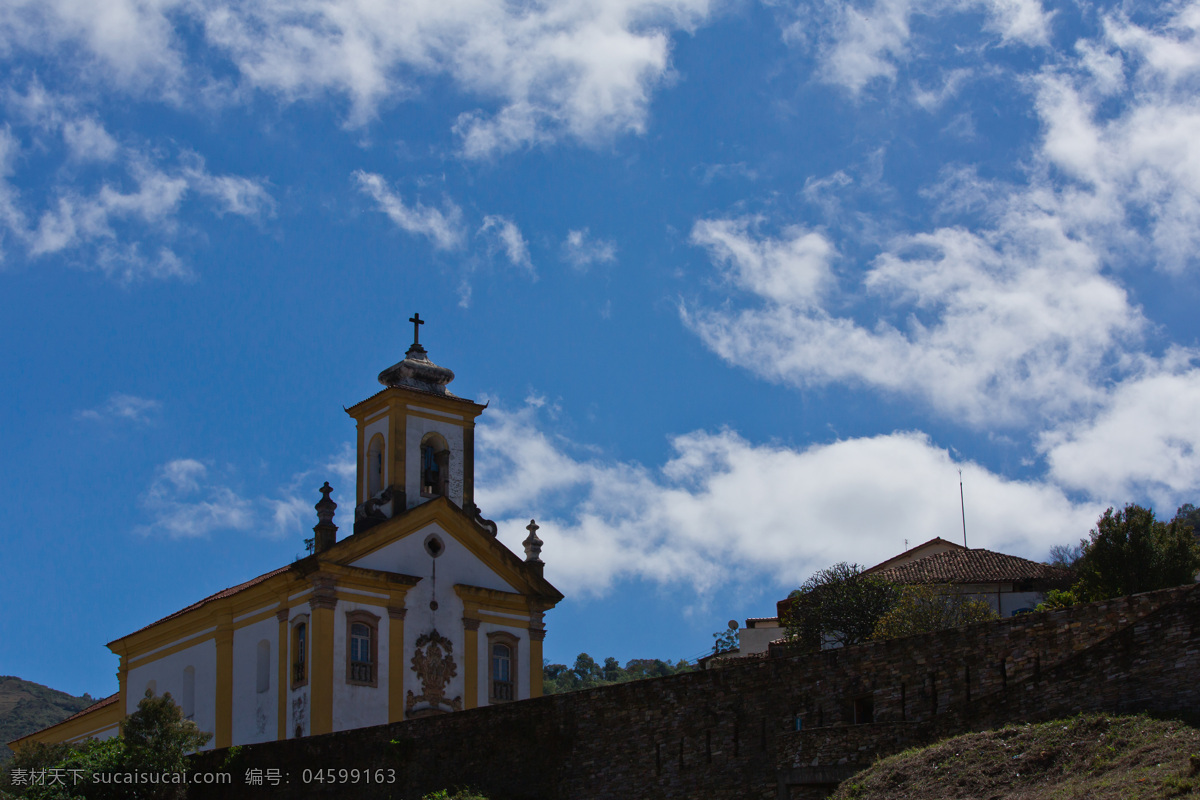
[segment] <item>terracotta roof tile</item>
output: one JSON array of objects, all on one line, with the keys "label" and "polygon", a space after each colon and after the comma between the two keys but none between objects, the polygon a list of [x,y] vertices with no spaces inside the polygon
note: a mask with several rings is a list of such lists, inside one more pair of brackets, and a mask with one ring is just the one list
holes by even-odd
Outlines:
[{"label": "terracotta roof tile", "polygon": [[933,546],[940,546],[958,550],[967,550],[964,546],[944,539],[940,537],[936,537],[932,539],[908,549],[901,553],[875,565],[868,569],[864,570],[864,574],[872,574],[888,568],[889,564],[912,557],[914,553]]},{"label": "terracotta roof tile", "polygon": [[1073,580],[1073,573],[1069,570],[1050,566],[1015,556],[979,549],[939,552],[918,560],[873,573],[877,577],[901,584],[966,583],[978,583],[1035,580],[1047,581],[1069,585]]},{"label": "terracotta roof tile", "polygon": [[95,711],[118,702],[119,698],[119,692],[100,700],[82,710],[75,713],[61,721],[45,727],[26,735],[12,741],[14,743],[21,741],[37,734],[45,730],[81,717]]}]

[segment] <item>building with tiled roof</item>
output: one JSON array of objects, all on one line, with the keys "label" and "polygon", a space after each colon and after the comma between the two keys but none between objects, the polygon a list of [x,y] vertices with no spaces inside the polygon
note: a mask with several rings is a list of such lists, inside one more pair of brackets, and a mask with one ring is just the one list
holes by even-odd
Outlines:
[{"label": "building with tiled roof", "polygon": [[[1026,559],[983,549],[970,549],[950,541],[937,537],[862,571],[900,585],[946,585],[968,596],[987,602],[1000,616],[1005,617],[1032,610],[1048,590],[1069,588],[1074,579],[1071,570],[1053,567]],[[739,632],[739,650],[724,654],[726,658],[745,657],[765,653],[770,643],[781,639],[784,633],[781,621],[790,602],[786,597],[777,603],[777,616],[768,618],[749,618]]]},{"label": "building with tiled roof", "polygon": [[432,363],[416,340],[402,361],[378,375],[385,389],[346,410],[357,423],[357,472],[353,532],[339,541],[330,484],[323,485],[309,556],[208,596],[107,645],[120,659],[118,693],[53,726],[17,741],[61,742],[113,736],[146,693],[169,694],[217,747],[308,736],[541,696],[544,617],[564,596],[544,578],[537,527],[531,520],[523,559],[496,539],[496,528],[474,504],[474,426],[485,407],[448,392],[454,373]]},{"label": "building with tiled roof", "polygon": [[904,585],[933,584],[950,584],[958,586],[999,583],[1028,587],[1035,591],[1045,591],[1055,588],[1065,588],[1073,582],[1073,572],[1068,569],[1051,566],[1015,556],[981,549],[963,549],[933,554],[920,559],[880,569],[872,568],[869,573],[894,583]]}]

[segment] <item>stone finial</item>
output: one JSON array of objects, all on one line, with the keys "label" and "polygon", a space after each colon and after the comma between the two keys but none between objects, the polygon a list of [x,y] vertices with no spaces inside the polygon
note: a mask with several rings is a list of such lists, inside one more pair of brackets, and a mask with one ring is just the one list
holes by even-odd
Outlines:
[{"label": "stone finial", "polygon": [[330,484],[326,481],[320,490],[322,497],[315,506],[319,521],[314,528],[314,553],[319,553],[332,547],[336,541],[337,526],[333,524],[333,519],[337,505],[330,497],[332,490]]},{"label": "stone finial", "polygon": [[536,524],[535,520],[531,519],[530,523],[527,527],[529,534],[523,543],[525,551],[527,563],[542,564],[540,554],[543,542],[536,533],[540,526]]}]

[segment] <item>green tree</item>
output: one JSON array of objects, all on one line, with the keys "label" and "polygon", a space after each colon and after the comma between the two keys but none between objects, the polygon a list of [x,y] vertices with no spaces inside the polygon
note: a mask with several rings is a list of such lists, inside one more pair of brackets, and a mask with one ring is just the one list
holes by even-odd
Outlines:
[{"label": "green tree", "polygon": [[1182,525],[1188,526],[1192,528],[1193,534],[1200,542],[1200,510],[1190,502],[1179,507],[1175,516],[1174,521]]},{"label": "green tree", "polygon": [[589,654],[583,653],[576,659],[575,666],[570,668],[562,664],[551,664],[545,660],[543,666],[543,689],[546,694],[554,694],[646,678],[659,677],[693,670],[694,666],[681,659],[675,664],[658,659],[630,659],[623,668],[614,657],[606,657],[602,668]]},{"label": "green tree", "polygon": [[173,702],[169,692],[157,698],[149,689],[138,704],[138,710],[123,722],[122,731],[129,766],[132,770],[178,773],[187,771],[186,754],[196,751],[211,739],[211,734],[201,732],[193,721],[183,719],[181,708]]},{"label": "green tree", "polygon": [[1047,563],[1051,566],[1069,569],[1073,569],[1083,554],[1083,546],[1081,542],[1080,544],[1074,546],[1068,545],[1055,545],[1051,547],[1049,553],[1050,557]]},{"label": "green tree", "polygon": [[830,643],[847,647],[869,639],[878,621],[897,601],[900,593],[894,584],[870,575],[864,575],[860,565],[841,562],[816,573],[789,596],[789,603],[781,619],[786,629],[786,638],[810,650],[817,650]]},{"label": "green tree", "polygon": [[941,630],[974,623],[998,619],[998,615],[987,602],[967,596],[951,585],[916,585],[903,587],[896,605],[880,617],[875,627],[871,638],[876,640],[896,638]]},{"label": "green tree", "polygon": [[582,686],[587,687],[598,685],[603,679],[603,673],[601,668],[593,658],[585,652],[578,655],[572,670]]},{"label": "green tree", "polygon": [[[20,747],[0,780],[0,797],[13,796],[35,800],[66,800],[71,797],[98,800],[135,798],[153,800],[182,797],[186,789],[185,784],[169,782],[129,784],[94,779],[96,775],[118,772],[186,773],[190,769],[184,755],[205,745],[212,735],[200,732],[192,721],[185,720],[168,693],[156,698],[148,691],[135,712],[124,721],[120,737],[102,741],[92,740],[72,745],[32,743]],[[13,778],[19,770],[61,770],[67,778],[62,785],[23,786]]]},{"label": "green tree", "polygon": [[1156,521],[1152,510],[1130,503],[1119,511],[1109,508],[1099,519],[1088,540],[1081,541],[1083,552],[1076,566],[1079,579],[1072,591],[1082,601],[1096,601],[1190,583],[1200,568],[1200,548],[1189,525],[1178,516],[1169,523]]},{"label": "green tree", "polygon": [[730,620],[726,629],[717,632],[712,635],[714,639],[713,653],[718,654],[738,650],[740,646],[739,628],[735,620]]},{"label": "green tree", "polygon": [[572,671],[564,664],[550,664],[544,660],[543,669],[543,690],[545,694],[557,694],[575,690],[579,688],[577,679]]},{"label": "green tree", "polygon": [[1060,590],[1051,590],[1046,594],[1043,602],[1039,603],[1035,610],[1038,611],[1049,611],[1062,609],[1077,605],[1080,601],[1072,589]]}]

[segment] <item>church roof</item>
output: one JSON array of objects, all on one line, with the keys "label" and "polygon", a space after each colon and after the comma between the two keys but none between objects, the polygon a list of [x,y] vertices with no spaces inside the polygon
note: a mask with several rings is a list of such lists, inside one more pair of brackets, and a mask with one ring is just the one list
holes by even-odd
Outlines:
[{"label": "church roof", "polygon": [[118,641],[146,630],[167,621],[183,615],[214,601],[229,597],[259,584],[291,569],[293,565],[289,564],[258,576],[240,584],[223,589],[171,614],[166,616],[114,641]]},{"label": "church roof", "polygon": [[924,584],[951,583],[955,584],[1005,582],[1036,580],[1069,583],[1074,579],[1071,570],[1050,566],[1019,557],[982,549],[959,549],[936,553],[911,562],[872,572],[874,576],[899,584]]},{"label": "church roof", "polygon": [[[60,721],[57,725],[76,719],[102,708],[118,702],[119,698],[119,692],[106,697]],[[55,726],[46,726],[50,728]]]}]

